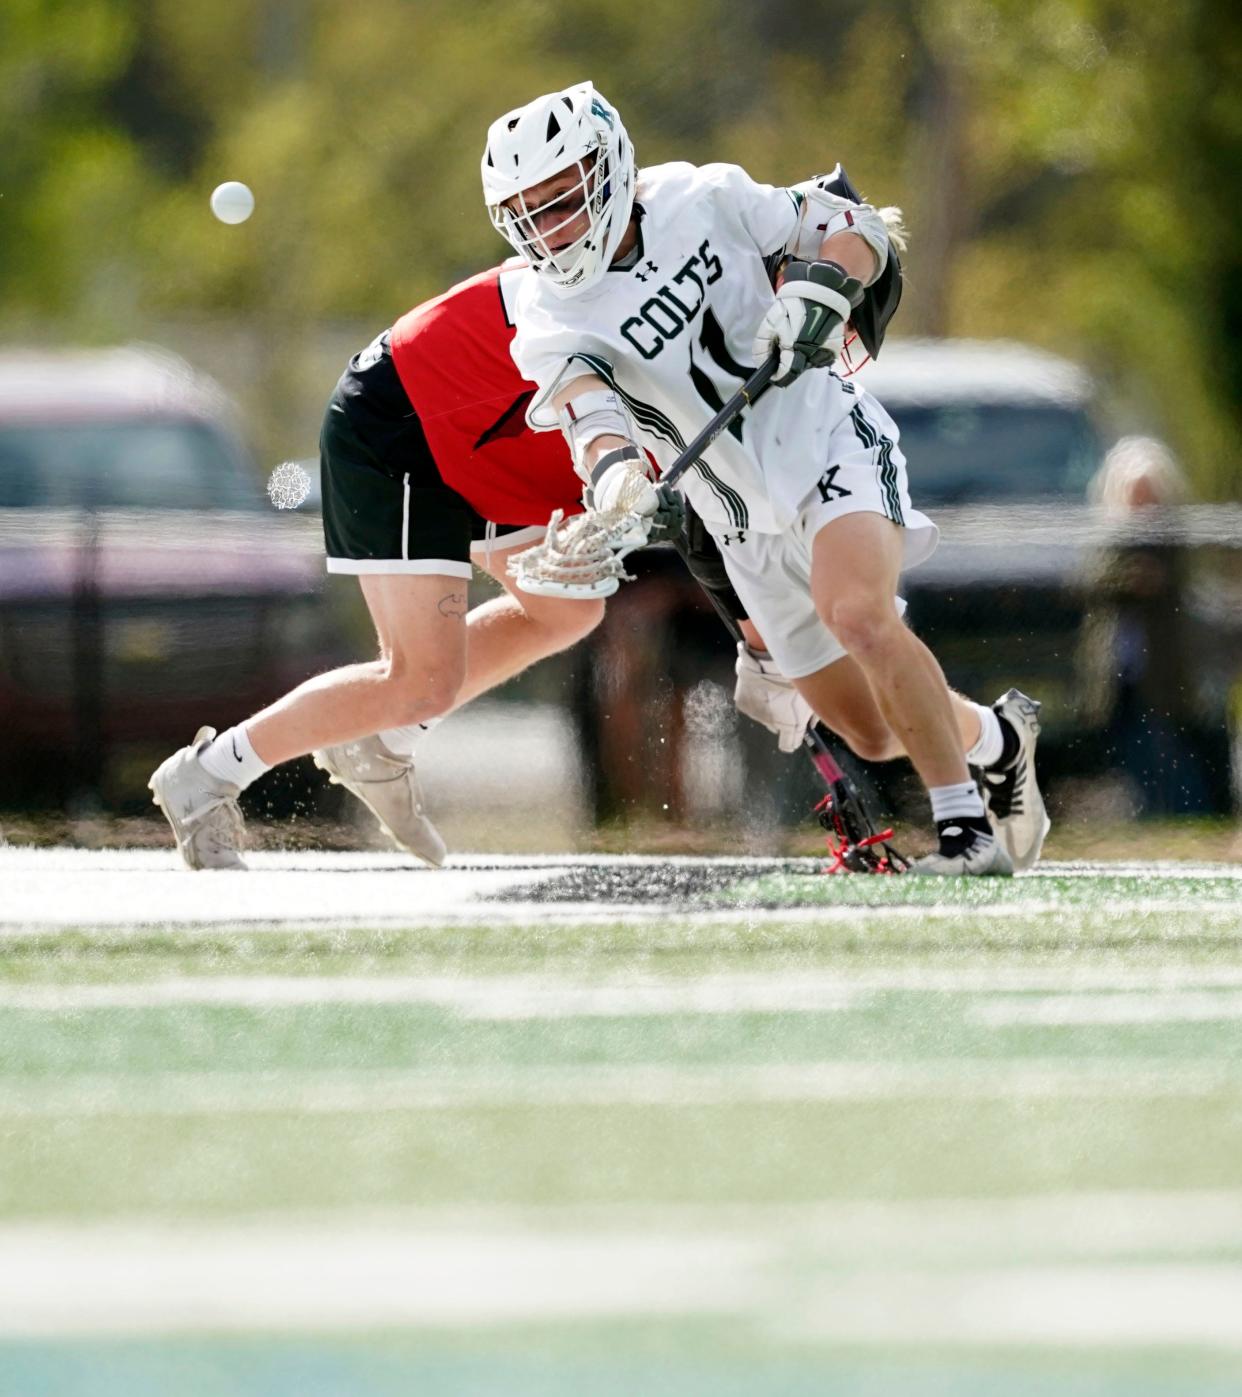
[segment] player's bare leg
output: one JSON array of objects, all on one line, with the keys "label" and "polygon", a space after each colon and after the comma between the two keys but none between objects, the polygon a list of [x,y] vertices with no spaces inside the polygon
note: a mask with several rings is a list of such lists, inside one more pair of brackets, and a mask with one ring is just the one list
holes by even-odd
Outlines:
[{"label": "player's bare leg", "polygon": [[474,554],[474,562],[504,586],[507,595],[492,599],[471,610],[468,617],[467,673],[456,697],[458,707],[528,668],[531,664],[572,646],[592,631],[604,617],[603,600],[545,597],[521,591],[506,571],[509,559],[530,545],[524,544],[508,549],[493,549],[490,555]]},{"label": "player's bare leg", "polygon": [[[272,766],[314,751],[317,764],[369,806],[400,845],[436,866],[445,856],[444,842],[424,814],[412,760],[414,742],[423,725],[585,636],[602,618],[603,603],[534,597],[521,593],[499,597],[467,614],[465,580],[441,575],[380,575],[359,578],[376,629],[380,658],[317,675],[218,740],[209,728],[157,770],[151,785],[175,832],[183,857],[191,867],[239,868],[242,819],[235,800],[243,787]],[[485,563],[509,590],[505,567],[512,550],[497,550]],[[207,768],[201,760],[206,748],[223,748],[209,755]]]},{"label": "player's bare leg", "polygon": [[[908,755],[905,748],[888,723],[861,665],[853,656],[846,656],[821,670],[792,681],[819,718],[845,742],[854,754],[867,761],[886,761]],[[976,704],[950,690],[950,701],[963,752],[968,753],[979,743],[983,720]]]},{"label": "player's bare leg", "polygon": [[893,736],[904,748],[929,792],[941,839],[940,853],[920,862],[922,871],[941,873],[1011,873],[1010,858],[992,836],[979,793],[969,773],[953,701],[940,666],[926,646],[902,623],[894,605],[903,553],[902,531],[880,514],[855,513],[833,520],[816,534],[812,547],[811,591],[818,614],[857,663]]},{"label": "player's bare leg", "polygon": [[[446,575],[362,575],[360,582],[379,637],[381,654],[378,660],[344,667],[312,678],[249,720],[217,737],[212,728],[201,729],[192,744],[169,757],[151,777],[151,789],[172,828],[184,860],[192,868],[244,868],[239,851],[244,829],[236,798],[244,788],[273,765],[316,750],[319,763],[371,807],[398,841],[428,862],[438,865],[444,858],[444,843],[424,815],[411,763],[383,750],[357,754],[348,772],[333,758],[382,728],[421,723],[451,708],[466,669],[466,583]],[[367,793],[370,786],[382,796],[378,802]]]},{"label": "player's bare leg", "polygon": [[344,667],[313,677],[246,722],[246,732],[257,755],[270,767],[312,751],[374,734],[382,729],[424,722],[450,711],[465,677],[467,658],[467,584],[463,579],[439,575],[362,575],[359,580],[377,632],[381,654],[376,660]]},{"label": "player's bare leg", "polygon": [[[521,672],[533,663],[576,642],[598,623],[603,613],[603,603],[534,597],[516,591],[505,570],[508,559],[519,547],[494,550],[474,560],[499,579],[511,594],[490,600],[467,613],[465,675],[457,690],[455,708]],[[431,864],[442,864],[446,851],[441,838],[423,812],[422,799],[415,772],[414,753],[434,718],[389,725],[374,735],[314,752],[316,763],[367,805],[398,844]],[[379,626],[382,644],[386,644],[384,625]]]},{"label": "player's bare leg", "polygon": [[[532,663],[571,644],[599,622],[603,605],[530,598],[529,602],[546,604],[526,607],[524,594],[497,598],[471,610],[466,617],[464,672],[456,687],[454,700],[438,712],[406,722],[390,722],[374,735],[315,749],[315,763],[369,807],[397,843],[430,864],[441,865],[447,852],[442,839],[425,814],[414,764],[414,750],[432,721],[518,673]],[[402,613],[375,612],[382,650],[391,654],[398,642],[395,628],[403,624]],[[476,560],[510,586],[504,569],[514,549],[495,549]],[[464,585],[458,594],[464,606]]]},{"label": "player's bare leg", "polygon": [[313,678],[246,722],[246,731],[256,752],[269,767],[315,750],[389,729],[420,724],[442,715],[521,672],[531,664],[576,642],[597,625],[603,614],[603,602],[543,598],[514,592],[504,569],[512,550],[495,550],[486,568],[511,592],[467,612],[467,585],[462,579],[440,576],[361,576],[360,582],[377,631],[381,654],[377,660],[334,670]]},{"label": "player's bare leg", "polygon": [[813,540],[811,590],[818,614],[846,648],[864,674],[888,725],[929,789],[968,781],[969,777],[948,687],[938,663],[924,644],[902,622],[893,604],[903,555],[900,528],[879,515],[858,512],[830,522]]}]

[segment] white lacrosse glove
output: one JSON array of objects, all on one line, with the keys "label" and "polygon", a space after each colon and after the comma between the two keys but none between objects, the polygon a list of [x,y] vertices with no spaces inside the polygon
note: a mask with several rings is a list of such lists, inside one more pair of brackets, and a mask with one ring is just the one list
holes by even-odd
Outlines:
[{"label": "white lacrosse glove", "polygon": [[654,485],[647,473],[645,458],[635,446],[627,446],[602,453],[591,472],[591,481],[584,500],[588,508],[602,514],[633,513],[643,516],[653,516],[659,506],[659,499]]},{"label": "white lacrosse glove", "polygon": [[782,752],[791,753],[799,749],[808,726],[816,719],[813,711],[767,653],[754,651],[744,642],[739,642],[734,699],[737,710],[778,736],[778,746]]},{"label": "white lacrosse glove", "polygon": [[808,368],[830,366],[844,349],[847,322],[854,308],[863,301],[864,285],[834,262],[788,261],[776,297],[760,325],[752,344],[756,362],[764,362],[775,349],[781,353],[778,371],[771,381],[776,386],[787,386]]},{"label": "white lacrosse glove", "polygon": [[627,544],[653,543],[676,538],[681,534],[685,520],[685,503],[679,492],[672,487],[654,483],[645,472],[645,459],[636,447],[630,446],[605,453],[596,464],[592,481],[583,498],[587,509],[608,517],[628,515],[631,523],[623,535]]}]

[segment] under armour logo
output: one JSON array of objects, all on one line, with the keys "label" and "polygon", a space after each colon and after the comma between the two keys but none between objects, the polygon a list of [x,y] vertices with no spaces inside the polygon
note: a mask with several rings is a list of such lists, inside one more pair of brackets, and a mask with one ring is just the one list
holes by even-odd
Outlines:
[{"label": "under armour logo", "polygon": [[745,543],[746,531],[739,531],[735,533],[726,533],[721,536],[721,542],[728,547],[732,542]]},{"label": "under armour logo", "polygon": [[[644,265],[648,274],[655,274],[658,272],[658,266],[648,258]],[[641,270],[636,273],[636,278],[644,283],[649,279]]]},{"label": "under armour logo", "polygon": [[830,502],[834,499],[852,495],[852,491],[834,482],[840,469],[840,465],[833,465],[822,475],[817,483],[822,502]]}]

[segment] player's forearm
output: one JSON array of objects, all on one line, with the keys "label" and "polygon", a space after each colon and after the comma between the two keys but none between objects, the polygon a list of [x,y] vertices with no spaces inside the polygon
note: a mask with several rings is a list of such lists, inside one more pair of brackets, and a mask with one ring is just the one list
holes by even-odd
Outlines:
[{"label": "player's forearm", "polygon": [[879,260],[874,250],[861,236],[849,231],[838,231],[825,238],[821,244],[820,260],[834,262],[843,268],[849,275],[858,279],[865,287],[874,280],[880,269]]},{"label": "player's forearm", "polygon": [[593,440],[587,448],[584,454],[584,462],[586,466],[588,478],[592,475],[597,464],[604,455],[611,451],[633,445],[628,439],[617,436],[608,435],[599,437]]},{"label": "player's forearm", "polygon": [[[575,470],[586,483],[593,481],[595,468],[603,456],[609,452],[635,445],[629,437],[607,432],[592,436],[585,444],[575,444],[572,429],[565,432],[574,458]],[[559,415],[568,407],[590,401],[586,395],[608,391],[608,385],[595,375],[584,375],[573,380],[557,393],[553,401]],[[566,419],[562,414],[563,426]]]}]

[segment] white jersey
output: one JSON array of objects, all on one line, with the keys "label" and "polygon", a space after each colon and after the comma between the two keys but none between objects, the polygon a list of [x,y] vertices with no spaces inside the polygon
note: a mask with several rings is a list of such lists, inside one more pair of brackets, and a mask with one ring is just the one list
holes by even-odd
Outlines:
[{"label": "white jersey", "polygon": [[[663,470],[754,370],[752,340],[773,299],[768,260],[784,252],[799,231],[801,196],[797,191],[756,183],[739,166],[675,162],[641,170],[636,199],[640,239],[636,258],[627,269],[612,268],[590,290],[561,297],[534,273],[526,274],[518,291],[513,356],[521,372],[541,389],[527,417],[535,431],[558,425],[547,396],[552,386],[582,373],[594,373],[614,387],[625,403],[645,445]],[[700,463],[681,479],[694,509],[715,532],[742,529],[775,534],[788,526],[831,462],[829,440],[866,394],[825,369],[806,372],[789,387],[771,390],[708,447]]]}]

